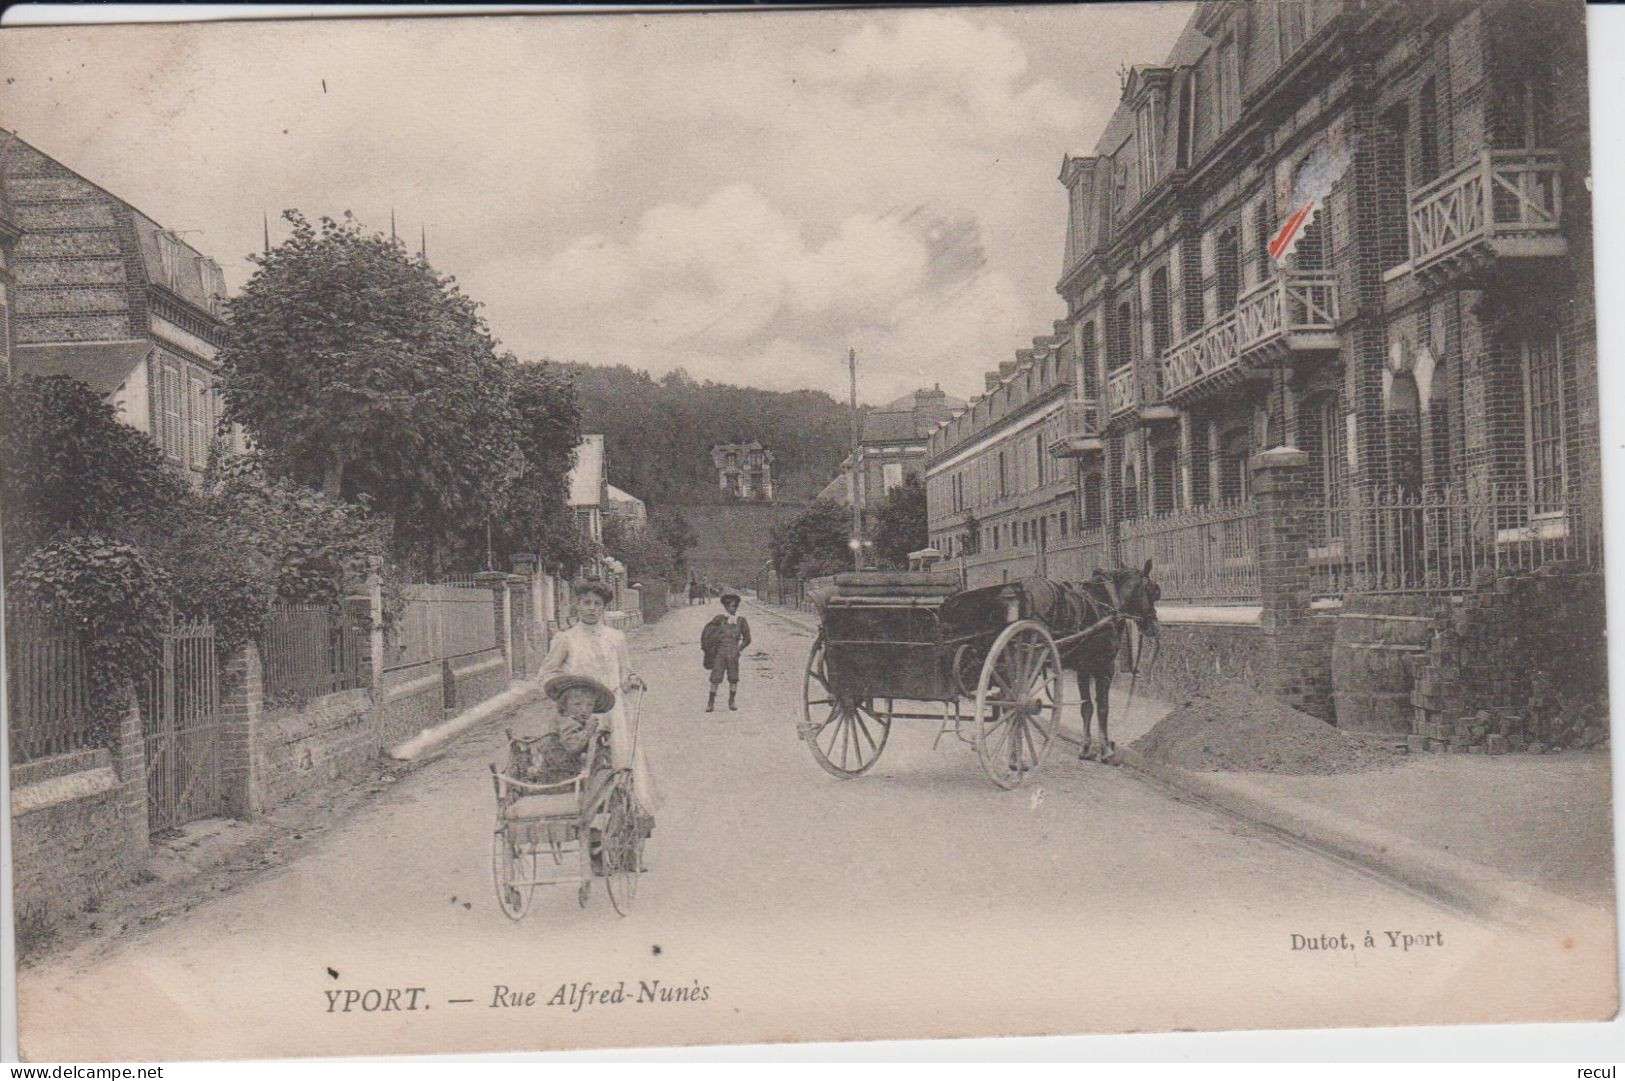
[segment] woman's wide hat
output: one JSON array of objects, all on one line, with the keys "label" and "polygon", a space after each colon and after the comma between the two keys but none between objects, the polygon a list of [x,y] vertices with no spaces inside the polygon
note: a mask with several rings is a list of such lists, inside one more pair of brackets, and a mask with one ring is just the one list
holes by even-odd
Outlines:
[{"label": "woman's wide hat", "polygon": [[606,604],[613,603],[614,599],[614,591],[607,583],[596,579],[579,579],[573,585],[573,593],[577,596],[587,593],[595,594],[604,600]]},{"label": "woman's wide hat", "polygon": [[545,693],[555,702],[561,704],[566,693],[570,690],[580,688],[592,691],[596,695],[593,707],[593,713],[605,713],[615,706],[615,693],[599,681],[586,676],[570,674],[559,674],[549,679],[545,685]]}]

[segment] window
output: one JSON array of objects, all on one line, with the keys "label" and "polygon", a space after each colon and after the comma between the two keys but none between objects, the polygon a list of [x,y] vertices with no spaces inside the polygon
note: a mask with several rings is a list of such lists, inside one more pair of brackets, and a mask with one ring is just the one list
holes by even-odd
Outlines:
[{"label": "window", "polygon": [[1068,514],[1065,510],[1059,513],[1059,536],[1064,540],[1068,535]]},{"label": "window", "polygon": [[1080,529],[1096,529],[1101,527],[1104,519],[1103,496],[1103,484],[1101,475],[1097,472],[1088,475],[1084,478],[1082,488],[1082,507],[1080,519]]},{"label": "window", "polygon": [[1001,498],[1005,497],[1008,493],[1008,481],[1006,456],[1004,452],[1000,451],[998,455],[998,493]]},{"label": "window", "polygon": [[1186,73],[1182,88],[1177,146],[1177,164],[1179,168],[1188,168],[1193,164],[1196,135],[1197,87],[1198,81],[1196,67],[1191,67]]},{"label": "window", "polygon": [[159,442],[167,458],[180,462],[185,458],[184,400],[183,379],[179,363],[173,359],[162,358],[159,368]]},{"label": "window", "polygon": [[1098,394],[1097,347],[1095,336],[1095,324],[1091,321],[1083,327],[1080,337],[1081,348],[1080,352],[1083,370],[1082,382],[1083,396],[1087,398]]},{"label": "window", "polygon": [[888,492],[901,486],[904,482],[903,467],[902,463],[885,463],[882,467],[882,480],[884,490]]},{"label": "window", "polygon": [[1045,468],[1044,438],[1042,434],[1034,436],[1034,452],[1036,467],[1036,473],[1037,485],[1041,487],[1046,483]]},{"label": "window", "polygon": [[1522,345],[1525,392],[1527,474],[1531,499],[1531,511],[1537,515],[1562,513],[1565,507],[1566,451],[1565,445],[1563,371],[1560,342],[1556,332],[1546,332],[1525,340]]},{"label": "window", "polygon": [[192,467],[199,469],[206,467],[208,450],[211,441],[210,394],[207,380],[195,373],[188,378],[189,392],[189,422],[188,426],[189,462]]},{"label": "window", "polygon": [[1132,520],[1138,517],[1138,483],[1135,469],[1130,465],[1125,471],[1122,484],[1122,520]]},{"label": "window", "polygon": [[1240,77],[1238,48],[1234,36],[1224,38],[1219,47],[1218,58],[1218,81],[1219,87],[1218,102],[1220,131],[1234,123],[1240,114]]},{"label": "window", "polygon": [[1417,174],[1412,183],[1417,186],[1430,182],[1438,176],[1440,170],[1437,96],[1436,85],[1434,79],[1428,79],[1421,89],[1418,108],[1418,147]]},{"label": "window", "polygon": [[1261,282],[1270,276],[1272,264],[1268,249],[1272,237],[1273,229],[1268,200],[1261,196],[1254,210],[1255,249],[1253,254],[1258,266],[1257,280]]},{"label": "window", "polygon": [[1152,92],[1136,113],[1136,137],[1141,193],[1150,189],[1159,178],[1159,168],[1156,133],[1159,120],[1158,95]]},{"label": "window", "polygon": [[1153,452],[1151,482],[1151,511],[1156,514],[1167,513],[1175,509],[1175,499],[1177,468],[1177,450],[1172,447],[1164,447]]},{"label": "window", "polygon": [[1113,370],[1130,365],[1134,359],[1133,336],[1133,311],[1131,302],[1126,301],[1118,307],[1115,327],[1116,337],[1115,354],[1113,358]]},{"label": "window", "polygon": [[1381,264],[1384,268],[1397,266],[1409,259],[1409,192],[1412,187],[1409,136],[1408,110],[1401,104],[1383,115],[1380,130],[1378,188],[1378,213]]},{"label": "window", "polygon": [[1150,281],[1150,298],[1154,357],[1160,358],[1169,347],[1171,336],[1171,321],[1170,294],[1167,268],[1159,268],[1152,275]]},{"label": "window", "polygon": [[1279,34],[1281,60],[1283,62],[1304,45],[1308,34],[1308,25],[1306,0],[1277,0],[1277,18]]},{"label": "window", "polygon": [[1234,227],[1227,227],[1221,231],[1215,243],[1216,299],[1218,315],[1220,319],[1236,307],[1240,287],[1238,238]]}]

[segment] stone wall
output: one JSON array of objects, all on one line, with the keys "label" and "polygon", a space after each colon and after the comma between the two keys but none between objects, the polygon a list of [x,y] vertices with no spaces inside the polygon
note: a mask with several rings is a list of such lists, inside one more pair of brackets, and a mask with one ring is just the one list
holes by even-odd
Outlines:
[{"label": "stone wall", "polygon": [[11,779],[13,901],[19,951],[28,951],[63,920],[94,906],[99,899],[129,883],[145,862],[149,847],[145,758],[139,714],[132,708],[119,728],[113,748],[77,751],[12,766]]},{"label": "stone wall", "polygon": [[379,750],[371,699],[367,690],[351,690],[323,696],[299,708],[271,710],[262,715],[254,733],[252,747],[254,784],[249,806],[257,813],[364,768]]},{"label": "stone wall", "polygon": [[1585,569],[1555,567],[1533,574],[1488,581],[1435,616],[1429,647],[1413,659],[1411,745],[1416,750],[1481,753],[1597,746],[1609,737],[1605,600],[1602,575]]}]

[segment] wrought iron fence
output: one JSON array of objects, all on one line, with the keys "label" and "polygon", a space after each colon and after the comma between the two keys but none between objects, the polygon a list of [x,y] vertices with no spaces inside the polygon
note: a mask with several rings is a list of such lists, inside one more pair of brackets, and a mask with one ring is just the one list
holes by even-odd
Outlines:
[{"label": "wrought iron fence", "polygon": [[84,637],[68,616],[53,606],[9,599],[6,604],[6,667],[11,761],[24,762],[95,745],[97,733],[97,720],[92,699],[88,658]]},{"label": "wrought iron fence", "polygon": [[1601,503],[1596,491],[1570,492],[1558,508],[1538,512],[1526,485],[1500,484],[1477,490],[1455,487],[1422,489],[1361,488],[1351,491],[1345,504],[1318,509],[1310,531],[1311,588],[1317,596],[1339,596],[1349,593],[1457,593],[1470,588],[1479,577],[1525,572],[1557,563],[1578,563],[1600,569],[1603,561]]},{"label": "wrought iron fence", "polygon": [[198,621],[171,621],[163,635],[160,654],[136,690],[143,723],[147,764],[149,827],[154,832],[222,812],[224,795],[221,780],[220,686],[215,630],[210,623]]},{"label": "wrought iron fence", "polygon": [[323,604],[276,604],[268,616],[258,642],[262,664],[264,700],[267,706],[303,705],[315,697],[368,685],[369,677],[366,661],[367,634],[361,623],[342,610]]},{"label": "wrought iron fence", "polygon": [[386,636],[384,668],[394,669],[432,662],[497,647],[498,639],[492,590],[485,588],[421,583],[402,587],[406,604]]},{"label": "wrought iron fence", "polygon": [[1256,518],[1252,505],[1240,501],[1162,513],[1119,523],[1120,562],[1135,567],[1150,558],[1164,601],[1223,604],[1256,603],[1260,594],[1256,548]]}]

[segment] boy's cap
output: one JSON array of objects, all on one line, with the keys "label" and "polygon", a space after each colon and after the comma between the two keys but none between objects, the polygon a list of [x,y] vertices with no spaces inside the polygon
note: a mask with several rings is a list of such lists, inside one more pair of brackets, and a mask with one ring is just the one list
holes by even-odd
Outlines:
[{"label": "boy's cap", "polygon": [[592,691],[596,696],[593,706],[593,713],[605,713],[615,706],[615,693],[601,683],[587,676],[567,674],[560,674],[549,679],[545,685],[545,692],[553,701],[562,704],[563,697],[569,690],[580,688]]}]

